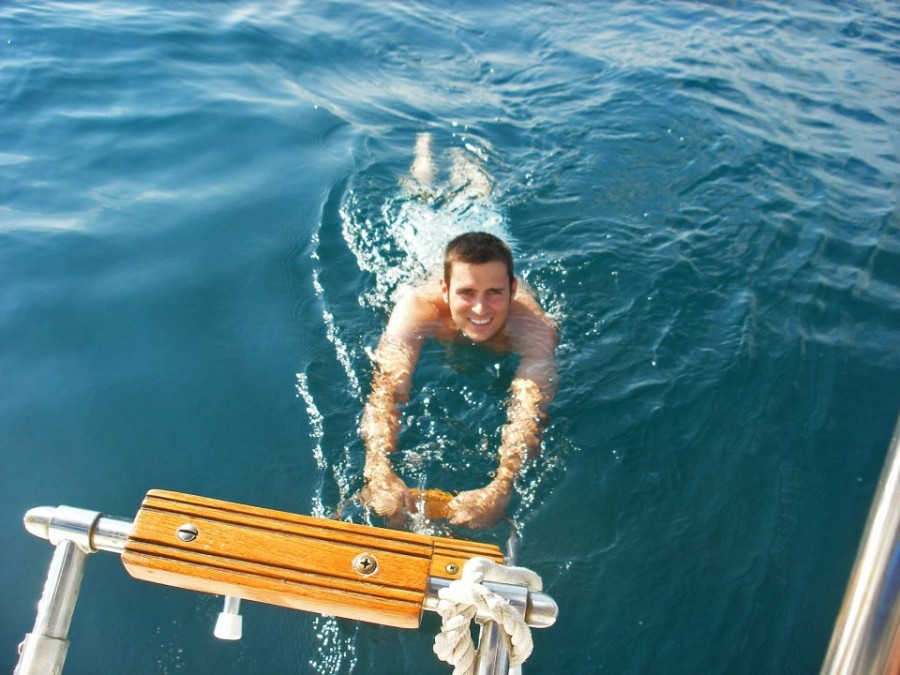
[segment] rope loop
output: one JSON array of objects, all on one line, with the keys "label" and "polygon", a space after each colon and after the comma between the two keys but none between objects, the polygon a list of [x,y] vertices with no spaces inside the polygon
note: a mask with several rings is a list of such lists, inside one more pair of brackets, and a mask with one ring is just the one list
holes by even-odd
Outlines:
[{"label": "rope loop", "polygon": [[500,565],[484,558],[475,557],[466,562],[459,579],[439,591],[439,601],[436,609],[442,618],[441,632],[435,638],[434,651],[440,659],[454,666],[453,675],[472,675],[475,665],[475,649],[470,630],[470,622],[480,612],[498,625],[508,648],[510,666],[520,666],[531,654],[533,646],[530,630],[523,615],[512,607],[507,599],[486,587],[483,582],[490,581],[525,586],[531,591],[542,591],[542,580],[537,574],[525,568]]}]

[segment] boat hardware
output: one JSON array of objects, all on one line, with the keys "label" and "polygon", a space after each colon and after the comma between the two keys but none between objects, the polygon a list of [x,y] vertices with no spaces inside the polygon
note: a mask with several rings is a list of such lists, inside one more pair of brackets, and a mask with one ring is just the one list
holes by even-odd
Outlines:
[{"label": "boat hardware", "polygon": [[[226,597],[213,634],[223,639],[240,639],[242,630],[241,600],[248,600],[402,628],[418,628],[423,611],[437,611],[441,591],[460,578],[466,562],[480,557],[496,567],[506,561],[497,546],[311,517],[163,490],[150,490],[133,521],[67,506],[33,508],[24,516],[27,531],[48,540],[56,547],[33,631],[26,636],[15,675],[61,674],[68,648],[68,631],[81,583],[87,554],[101,550],[119,553],[128,574],[137,579]],[[485,581],[483,585],[519,611],[528,627],[546,628],[555,622],[559,608],[549,595],[514,584]],[[483,624],[477,666],[478,675],[495,675],[508,672],[505,645],[490,614],[478,611],[474,619]]]}]

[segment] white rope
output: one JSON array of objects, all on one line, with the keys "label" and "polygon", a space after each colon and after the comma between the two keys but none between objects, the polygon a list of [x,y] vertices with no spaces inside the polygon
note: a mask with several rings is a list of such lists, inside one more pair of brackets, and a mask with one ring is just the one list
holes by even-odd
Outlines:
[{"label": "white rope", "polygon": [[440,659],[454,666],[453,675],[470,675],[474,672],[475,660],[475,650],[470,631],[470,623],[479,611],[497,624],[502,634],[508,650],[510,666],[519,666],[530,656],[533,646],[530,630],[522,613],[511,607],[507,599],[486,587],[483,582],[490,581],[526,586],[533,591],[542,591],[542,580],[536,573],[525,568],[503,566],[484,558],[475,558],[469,560],[464,566],[460,578],[438,592],[439,600],[436,610],[442,617],[441,631],[435,638],[434,651]]}]

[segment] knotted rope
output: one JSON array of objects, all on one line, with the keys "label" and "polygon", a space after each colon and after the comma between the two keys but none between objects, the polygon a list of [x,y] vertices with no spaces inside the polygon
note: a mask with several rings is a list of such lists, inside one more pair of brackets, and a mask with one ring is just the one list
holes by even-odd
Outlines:
[{"label": "knotted rope", "polygon": [[487,588],[483,582],[490,581],[526,586],[531,591],[542,591],[542,580],[537,574],[525,568],[503,566],[484,558],[475,557],[469,560],[464,566],[460,578],[438,592],[439,600],[436,610],[442,617],[441,631],[435,638],[434,651],[440,659],[454,666],[453,675],[470,675],[474,672],[475,660],[475,650],[470,631],[471,620],[481,611],[482,615],[487,616],[499,626],[508,650],[510,667],[520,665],[530,656],[533,646],[530,629],[521,613],[512,607],[507,599]]}]

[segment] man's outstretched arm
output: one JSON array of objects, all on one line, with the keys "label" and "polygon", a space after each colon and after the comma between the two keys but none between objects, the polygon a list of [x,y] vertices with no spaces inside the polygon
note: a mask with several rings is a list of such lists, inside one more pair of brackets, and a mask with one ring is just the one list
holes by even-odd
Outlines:
[{"label": "man's outstretched arm", "polygon": [[556,390],[557,366],[555,355],[557,336],[555,326],[534,303],[531,316],[520,322],[517,328],[528,332],[520,341],[521,358],[519,367],[511,385],[506,424],[502,427],[499,451],[499,464],[494,479],[484,488],[463,492],[453,499],[449,506],[451,523],[472,527],[486,527],[495,524],[504,514],[512,492],[514,481],[526,460],[538,456],[547,410]]},{"label": "man's outstretched arm", "polygon": [[389,457],[395,451],[400,427],[401,406],[408,394],[408,377],[404,377],[403,359],[391,352],[402,351],[401,347],[393,345],[386,336],[381,342],[377,351],[371,392],[364,410],[361,431],[366,447],[366,459],[364,471],[366,487],[363,493],[364,501],[380,515],[391,518],[401,515],[410,508],[412,499],[407,487],[394,471]]},{"label": "man's outstretched arm", "polygon": [[366,447],[366,461],[364,471],[366,485],[362,498],[377,514],[391,518],[400,516],[413,508],[414,500],[408,488],[395,472],[391,464],[390,455],[395,451],[401,424],[401,407],[408,398],[413,373],[417,362],[425,332],[424,327],[427,321],[427,309],[418,298],[408,296],[398,303],[376,351],[372,387],[364,410],[361,431]]}]

